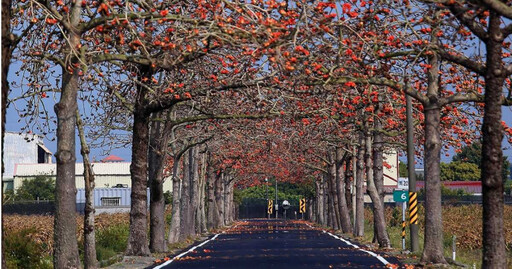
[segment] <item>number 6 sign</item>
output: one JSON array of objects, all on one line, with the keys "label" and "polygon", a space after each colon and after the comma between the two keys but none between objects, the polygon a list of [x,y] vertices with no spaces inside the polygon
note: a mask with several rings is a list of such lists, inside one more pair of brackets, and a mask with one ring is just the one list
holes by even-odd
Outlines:
[{"label": "number 6 sign", "polygon": [[407,190],[394,190],[393,195],[393,200],[396,202],[407,202],[409,199],[409,194]]}]

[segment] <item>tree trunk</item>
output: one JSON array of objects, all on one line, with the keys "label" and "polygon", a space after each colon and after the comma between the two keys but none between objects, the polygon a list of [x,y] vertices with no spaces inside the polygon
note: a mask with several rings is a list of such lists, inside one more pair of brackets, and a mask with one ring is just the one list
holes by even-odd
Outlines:
[{"label": "tree trunk", "polygon": [[326,222],[324,216],[324,201],[323,178],[322,176],[320,180],[315,181],[316,185],[317,195],[317,219],[319,224],[323,226],[325,226]]},{"label": "tree trunk", "polygon": [[[371,152],[372,152],[372,141],[371,136],[369,131],[364,131],[365,147],[365,152],[364,156],[365,160],[365,179],[367,183],[366,193],[368,194],[372,203],[371,208],[372,206],[372,212],[374,223],[375,224],[376,220],[375,215],[375,208],[373,204],[374,202],[372,197],[369,191],[376,192],[376,188],[373,179],[373,168]],[[377,226],[373,225],[373,234],[372,243],[377,243]],[[365,124],[365,129],[368,130],[369,126],[368,121]],[[370,184],[370,180],[372,185],[372,190],[369,186]]]},{"label": "tree trunk", "polygon": [[2,93],[1,98],[2,113],[1,116],[2,120],[1,129],[1,151],[2,155],[1,172],[3,174],[5,169],[3,160],[4,152],[4,142],[5,128],[6,116],[7,102],[9,90],[8,75],[9,70],[12,56],[12,50],[15,48],[12,48],[11,31],[11,24],[12,0],[2,0],[2,10],[1,8],[2,15],[1,16],[2,28],[1,32],[2,36],[1,41],[2,50],[1,54],[2,64],[2,78],[1,89]]},{"label": "tree trunk", "polygon": [[[132,146],[132,162],[130,166],[131,180],[132,187],[131,191],[130,230],[126,255],[131,256],[149,256],[150,252],[147,237],[147,211],[148,207],[147,202],[148,172],[149,120],[149,114],[146,110],[146,89],[142,86],[137,86],[137,97],[134,112]],[[151,76],[151,71],[146,67],[142,67],[140,71],[141,80]]]},{"label": "tree trunk", "polygon": [[178,174],[180,159],[175,158],[173,165],[172,177],[173,183],[172,187],[173,189],[173,196],[172,194],[173,200],[172,209],[171,222],[168,236],[167,241],[170,244],[175,243],[179,241],[180,233],[181,217],[181,213],[180,209],[181,207],[180,182],[180,178]]},{"label": "tree trunk", "polygon": [[329,161],[331,162],[329,165],[329,172],[328,177],[330,186],[329,187],[332,200],[334,217],[334,228],[337,230],[341,229],[341,222],[340,205],[338,197],[338,192],[336,176],[336,164],[335,155],[333,158],[333,155],[330,151],[328,154]]},{"label": "tree trunk", "polygon": [[382,173],[382,154],[380,154],[380,159],[374,155],[374,161],[372,165],[372,157],[370,153],[372,152],[372,144],[370,132],[366,134],[366,148],[365,152],[366,156],[367,178],[367,191],[372,201],[373,212],[374,220],[374,230],[375,232],[374,236],[377,240],[381,248],[387,248],[391,247],[390,239],[386,230],[386,224],[384,208],[382,200],[380,195],[378,191],[374,179],[375,171],[373,171],[373,167],[378,166],[380,165],[380,170]]},{"label": "tree trunk", "polygon": [[327,174],[323,174],[324,190],[324,199],[325,203],[324,207],[325,211],[325,216],[326,222],[328,227],[334,228],[332,215],[331,217],[332,210],[331,203],[332,205],[332,200],[330,197],[329,182],[328,184]]},{"label": "tree trunk", "polygon": [[343,167],[344,159],[343,153],[341,148],[336,148],[336,182],[337,192],[339,204],[340,220],[341,228],[344,233],[348,233],[352,231],[352,226],[350,220],[350,215],[345,194],[345,168]]},{"label": "tree trunk", "polygon": [[234,189],[235,181],[232,177],[228,185],[228,207],[227,211],[229,212],[228,217],[228,221],[230,225],[234,222],[235,217],[235,213],[234,194]]},{"label": "tree trunk", "polygon": [[206,162],[207,154],[203,152],[201,155],[201,163],[200,168],[201,166],[199,177],[199,199],[196,228],[197,226],[197,233],[201,234],[207,231],[206,220],[205,196],[206,189],[205,191],[206,183],[206,169],[207,165]]},{"label": "tree trunk", "polygon": [[[75,138],[76,117],[77,105],[77,92],[79,88],[79,80],[78,71],[72,64],[79,62],[73,55],[69,67],[73,71],[68,71],[68,66],[63,68],[62,90],[59,102],[54,107],[57,118],[57,154],[56,152],[57,168],[55,199],[54,238],[54,268],[78,268],[80,265],[76,232],[76,199],[75,168],[76,156],[75,147],[76,143]],[[69,31],[68,49],[76,47],[80,42],[80,35]],[[78,19],[77,8],[79,13],[79,5],[74,3],[71,18],[73,25],[76,25]]]},{"label": "tree trunk", "polygon": [[365,143],[362,134],[359,139],[359,143],[357,155],[357,160],[356,183],[356,211],[355,213],[356,217],[355,232],[354,236],[360,237],[364,235],[364,195],[363,191],[364,175],[364,165]]},{"label": "tree trunk", "polygon": [[323,200],[323,205],[324,211],[322,212],[324,216],[325,224],[325,225],[330,226],[329,211],[329,204],[328,189],[328,185],[327,180],[324,173],[322,180],[323,197],[324,196]]},{"label": "tree trunk", "polygon": [[443,234],[442,215],[441,194],[440,171],[440,156],[442,144],[440,134],[440,106],[438,101],[439,87],[439,62],[436,52],[429,57],[429,64],[432,66],[428,72],[428,85],[427,94],[429,101],[425,108],[425,143],[424,147],[425,155],[425,168],[425,229],[424,248],[421,261],[433,263],[446,263],[443,252]]},{"label": "tree trunk", "polygon": [[507,261],[505,243],[503,213],[504,215],[504,187],[501,174],[503,161],[503,155],[501,147],[503,138],[503,128],[501,124],[501,99],[505,76],[505,70],[502,58],[502,49],[503,35],[500,29],[500,17],[493,11],[490,12],[489,29],[490,34],[486,46],[487,51],[485,85],[485,104],[482,131],[483,138],[482,149],[482,171],[481,176],[483,195],[483,261],[482,268],[507,268]]},{"label": "tree trunk", "polygon": [[181,216],[179,241],[183,241],[187,239],[190,235],[190,226],[192,225],[191,214],[191,189],[190,185],[191,185],[190,161],[192,153],[189,149],[184,155],[183,173],[183,177],[181,193],[181,205],[180,212]]},{"label": "tree trunk", "polygon": [[196,147],[192,147],[190,150],[190,156],[189,154],[190,162],[189,160],[190,168],[190,182],[191,196],[190,205],[191,203],[190,214],[191,224],[189,227],[189,232],[191,235],[195,235],[197,231],[196,220],[197,213],[198,209],[199,197],[199,188],[198,183],[199,185],[198,156],[198,151]]},{"label": "tree trunk", "polygon": [[208,164],[207,171],[207,183],[208,195],[207,202],[208,200],[207,209],[207,225],[208,229],[217,229],[220,225],[220,219],[215,193],[218,178],[215,172],[214,167],[210,164]]},{"label": "tree trunk", "polygon": [[[157,121],[153,121],[151,124],[151,132],[149,145],[148,162],[148,170],[150,190],[150,240],[149,247],[152,252],[157,252],[161,253],[167,251],[167,246],[165,238],[165,202],[163,188],[164,175],[163,175],[165,155],[170,131],[170,128],[163,127],[161,122]],[[161,113],[153,115],[155,119],[161,116]],[[171,125],[166,123],[169,127]]]},{"label": "tree trunk", "polygon": [[345,166],[345,172],[346,170],[345,177],[345,198],[347,203],[347,207],[350,215],[355,213],[351,211],[353,207],[352,200],[352,188],[354,180],[354,174],[352,170],[353,164],[352,166],[352,161],[353,157],[349,157],[346,159]]},{"label": "tree trunk", "polygon": [[[384,199],[385,195],[384,190],[384,172],[383,168],[384,158],[384,146],[383,133],[380,131],[383,129],[381,119],[378,117],[374,117],[374,128],[375,130],[373,134],[373,153],[372,151],[373,159],[373,177],[375,185],[380,197],[383,207],[384,205]],[[382,97],[379,95],[378,99],[379,101],[376,105],[375,115],[381,114],[381,101]]]},{"label": "tree trunk", "polygon": [[77,126],[81,147],[81,154],[83,159],[85,187],[85,196],[84,229],[84,269],[91,269],[98,268],[98,264],[96,255],[95,232],[95,219],[94,196],[94,190],[95,186],[94,179],[94,175],[91,164],[89,160],[89,155],[90,151],[86,139],[84,130],[79,111],[77,108],[76,115]]},{"label": "tree trunk", "polygon": [[225,225],[224,198],[223,199],[224,191],[224,173],[221,173],[219,178],[216,181],[216,185],[215,192],[216,202],[219,219],[218,221],[219,227],[221,227]]},{"label": "tree trunk", "polygon": [[332,191],[329,191],[327,195],[328,195],[328,201],[329,199],[328,208],[329,208],[328,213],[329,219],[330,221],[329,226],[333,228],[335,230],[339,230],[338,222],[337,221],[335,211],[336,213],[336,209],[333,196]]},{"label": "tree trunk", "polygon": [[223,201],[224,209],[223,207],[224,217],[224,225],[230,225],[231,223],[231,213],[230,194],[230,186],[231,178],[230,176],[226,176],[225,175],[223,185],[224,183],[224,192],[223,197],[224,203]]},{"label": "tree trunk", "polygon": [[307,220],[314,222],[316,222],[316,220],[314,212],[314,208],[315,208],[314,204],[314,200],[312,199],[308,199],[307,202]]}]

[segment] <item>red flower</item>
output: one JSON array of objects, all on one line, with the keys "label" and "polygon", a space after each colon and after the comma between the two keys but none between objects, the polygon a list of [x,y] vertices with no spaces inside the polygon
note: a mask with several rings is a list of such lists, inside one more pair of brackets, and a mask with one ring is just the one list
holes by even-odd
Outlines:
[{"label": "red flower", "polygon": [[344,3],[342,6],[343,13],[347,13],[350,12],[350,11],[352,7],[353,6],[349,3]]},{"label": "red flower", "polygon": [[355,87],[356,86],[355,82],[351,81],[347,82],[344,84],[346,87]]}]

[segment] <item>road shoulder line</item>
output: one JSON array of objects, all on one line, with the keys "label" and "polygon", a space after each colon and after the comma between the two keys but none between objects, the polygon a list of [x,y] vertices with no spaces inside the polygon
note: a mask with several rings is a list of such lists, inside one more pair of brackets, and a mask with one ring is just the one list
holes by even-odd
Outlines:
[{"label": "road shoulder line", "polygon": [[163,263],[153,268],[154,269],[159,269],[164,267],[168,265],[178,258],[180,258],[195,250],[196,248],[204,246],[206,244],[211,241],[215,240],[220,234],[219,232],[218,234],[216,234],[211,238],[203,242],[202,243],[191,248],[185,252],[182,253]]},{"label": "road shoulder line", "polygon": [[[326,231],[327,230],[322,230],[323,232],[333,237],[334,238],[339,240],[350,246],[354,247],[354,248],[366,253],[376,258],[385,265],[390,264],[385,258],[380,255],[368,250],[363,249],[360,247],[343,238]],[[305,224],[311,228],[315,228],[307,223]]]}]

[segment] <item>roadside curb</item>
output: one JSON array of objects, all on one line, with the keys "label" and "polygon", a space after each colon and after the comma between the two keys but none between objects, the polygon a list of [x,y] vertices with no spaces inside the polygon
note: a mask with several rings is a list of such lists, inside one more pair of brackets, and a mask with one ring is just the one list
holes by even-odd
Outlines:
[{"label": "roadside curb", "polygon": [[155,259],[151,256],[124,256],[121,262],[117,263],[104,268],[113,269],[134,269],[143,268],[152,265]]}]

